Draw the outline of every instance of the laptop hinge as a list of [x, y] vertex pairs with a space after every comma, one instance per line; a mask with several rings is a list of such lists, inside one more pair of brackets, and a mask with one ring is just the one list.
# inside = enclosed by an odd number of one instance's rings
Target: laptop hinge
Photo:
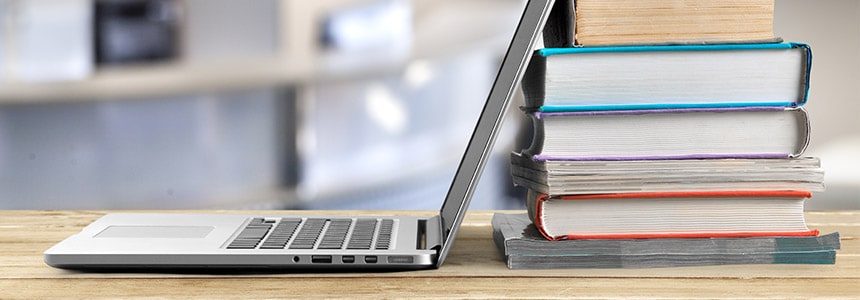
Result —
[[419, 220], [419, 237], [421, 237], [418, 244], [418, 249], [432, 249], [437, 250], [441, 249], [442, 242], [443, 238], [441, 221], [441, 217], [437, 215], [437, 216], [424, 220]]

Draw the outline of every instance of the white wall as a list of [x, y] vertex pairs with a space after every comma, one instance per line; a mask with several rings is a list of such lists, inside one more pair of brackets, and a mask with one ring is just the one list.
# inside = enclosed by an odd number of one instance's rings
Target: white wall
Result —
[[808, 204], [807, 209], [851, 208], [860, 209], [860, 0], [831, 0], [819, 1], [797, 0], [775, 0], [775, 33], [787, 41], [807, 42], [813, 49], [813, 63], [809, 101], [806, 106], [811, 116], [812, 126], [812, 139], [807, 155], [820, 157], [825, 171], [826, 192], [817, 194]]

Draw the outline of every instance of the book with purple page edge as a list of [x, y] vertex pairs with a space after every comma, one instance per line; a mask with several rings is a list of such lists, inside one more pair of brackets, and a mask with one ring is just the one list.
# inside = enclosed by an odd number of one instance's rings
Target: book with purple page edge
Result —
[[[736, 158], [756, 159], [785, 158], [798, 157], [804, 152], [809, 142], [809, 125], [807, 112], [799, 107], [750, 106], [746, 107], [698, 108], [635, 109], [627, 110], [592, 111], [539, 112], [530, 113], [536, 125], [534, 139], [539, 140], [544, 140], [544, 135], [539, 124], [548, 119], [574, 117], [625, 116], [672, 114], [677, 115], [681, 114], [714, 113], [720, 113], [741, 114], [749, 112], [795, 112], [798, 118], [800, 135], [795, 151], [775, 152], [729, 153], [705, 153], [638, 155], [575, 156], [534, 153], [538, 151], [528, 151], [536, 161], [554, 160], [569, 161], [592, 160], [614, 161], [619, 160], [653, 160], [676, 159], [703, 159]], [[530, 149], [534, 150], [534, 143]]]

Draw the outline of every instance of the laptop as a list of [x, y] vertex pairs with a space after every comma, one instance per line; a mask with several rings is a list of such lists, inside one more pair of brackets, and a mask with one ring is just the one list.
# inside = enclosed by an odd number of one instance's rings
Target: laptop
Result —
[[450, 250], [502, 123], [508, 105], [531, 57], [532, 50], [549, 14], [554, 0], [530, 0], [526, 6], [480, 116], [438, 215], [431, 217], [384, 216], [367, 217], [276, 215], [146, 213], [110, 213], [88, 225], [81, 232], [67, 238], [44, 252], [44, 260], [48, 265], [59, 268], [85, 270], [149, 269], [218, 269], [233, 270], [256, 269], [313, 269], [400, 270], [437, 268], [442, 265]]

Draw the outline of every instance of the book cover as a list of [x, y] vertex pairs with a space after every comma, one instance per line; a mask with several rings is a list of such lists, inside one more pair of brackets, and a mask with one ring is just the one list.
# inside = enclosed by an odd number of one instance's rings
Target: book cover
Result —
[[535, 127], [531, 146], [523, 152], [536, 160], [617, 160], [672, 159], [739, 158], [787, 158], [801, 156], [809, 142], [809, 122], [807, 112], [801, 108], [767, 107], [742, 107], [738, 108], [627, 110], [562, 112], [538, 112], [531, 114]]
[[817, 236], [819, 231], [809, 229], [805, 223], [803, 212], [803, 202], [812, 196], [810, 191], [701, 191], [566, 195], [552, 197], [529, 190], [526, 202], [530, 216], [541, 234], [549, 240], [582, 239], [685, 238], [784, 236]]
[[546, 112], [686, 108], [707, 108], [765, 106], [789, 107], [802, 105], [807, 102], [812, 58], [811, 47], [800, 43], [772, 43], [767, 44], [685, 45], [558, 48], [546, 48], [535, 51], [522, 82], [526, 109]]
[[513, 269], [566, 268], [595, 268], [599, 267], [618, 268], [669, 267], [679, 266], [741, 264], [835, 264], [835, 253], [841, 246], [838, 232], [817, 236], [791, 237], [713, 238], [620, 239], [588, 239], [553, 241], [546, 240], [539, 232], [526, 214], [510, 214], [496, 213], [492, 219], [494, 241], [509, 267]]

